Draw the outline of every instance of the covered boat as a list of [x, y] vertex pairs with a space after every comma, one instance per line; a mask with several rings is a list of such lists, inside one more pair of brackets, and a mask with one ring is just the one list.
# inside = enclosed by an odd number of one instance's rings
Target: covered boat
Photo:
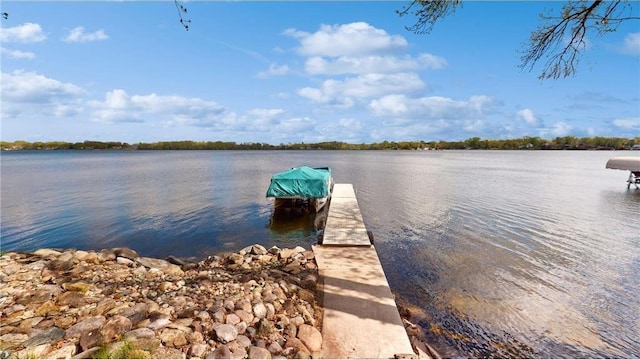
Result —
[[297, 207], [305, 205], [316, 211], [320, 210], [326, 203], [330, 197], [333, 186], [333, 179], [331, 175], [331, 169], [328, 167], [322, 167], [314, 168], [307, 166], [301, 166], [272, 175], [271, 182], [266, 194], [266, 198], [275, 198], [275, 205], [276, 209], [286, 207]]
[[638, 189], [640, 184], [640, 157], [615, 157], [608, 160], [606, 164], [606, 168], [611, 169], [623, 170], [630, 171], [629, 177], [627, 181], [627, 188], [629, 189], [631, 184], [635, 185], [636, 189]]

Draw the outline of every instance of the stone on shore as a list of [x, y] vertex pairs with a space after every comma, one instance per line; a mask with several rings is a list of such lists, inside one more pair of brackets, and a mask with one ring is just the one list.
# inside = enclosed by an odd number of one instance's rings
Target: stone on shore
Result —
[[320, 313], [315, 296], [317, 269], [312, 253], [301, 247], [293, 249], [266, 248], [260, 245], [253, 245], [236, 253], [217, 255], [196, 263], [188, 263], [174, 258], [170, 261], [140, 256], [135, 250], [127, 248], [106, 249], [99, 251], [41, 249], [33, 253], [8, 252], [0, 256], [0, 347], [8, 357], [69, 358], [92, 358], [105, 351], [111, 356], [122, 356], [156, 358], [283, 358], [308, 357], [316, 351], [321, 341], [317, 318]]

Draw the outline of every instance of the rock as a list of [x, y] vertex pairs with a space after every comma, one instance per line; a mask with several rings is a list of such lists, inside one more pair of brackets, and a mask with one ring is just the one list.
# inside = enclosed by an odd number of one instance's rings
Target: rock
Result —
[[100, 346], [103, 342], [103, 337], [100, 331], [94, 330], [82, 334], [79, 343], [81, 348], [83, 352], [95, 347]]
[[183, 267], [188, 263], [176, 257], [172, 256], [168, 256], [165, 260], [170, 263], [178, 266]]
[[76, 318], [72, 316], [59, 316], [54, 319], [54, 325], [59, 328], [63, 329], [67, 329], [68, 328], [76, 323]]
[[283, 268], [282, 270], [289, 273], [294, 274], [294, 275], [299, 273], [302, 271], [300, 262], [297, 261], [297, 260], [293, 260], [295, 261], [292, 261]]
[[37, 255], [43, 257], [47, 257], [51, 256], [56, 257], [60, 256], [62, 253], [58, 251], [52, 249], [48, 249], [44, 248], [46, 249], [39, 249], [32, 253], [35, 255]]
[[[53, 359], [68, 359], [72, 357], [77, 354], [77, 349], [75, 345], [71, 344], [67, 344], [69, 345], [64, 345], [61, 347], [48, 353], [44, 358]], [[100, 348], [96, 348], [96, 352], [98, 349]]]
[[214, 330], [216, 335], [216, 337], [219, 341], [224, 343], [232, 341], [236, 339], [238, 335], [238, 331], [233, 325], [225, 324], [218, 324], [220, 325], [214, 326]]
[[275, 318], [276, 310], [273, 304], [271, 303], [266, 303], [265, 306], [267, 310], [266, 314], [266, 318], [270, 320], [274, 319]]
[[233, 263], [236, 264], [242, 264], [244, 261], [244, 256], [234, 253], [230, 255], [229, 254], [228, 260]]
[[204, 336], [201, 332], [197, 331], [193, 331], [193, 332], [187, 334], [187, 339], [190, 344], [204, 343]]
[[104, 324], [106, 320], [104, 316], [99, 315], [90, 317], [74, 325], [66, 330], [65, 334], [65, 338], [75, 338], [79, 339], [83, 333], [94, 331], [100, 329]]
[[135, 339], [140, 338], [151, 338], [155, 337], [155, 332], [149, 328], [139, 328], [137, 329], [131, 330], [124, 334], [124, 339], [127, 340]]
[[305, 323], [305, 321], [302, 316], [296, 316], [290, 319], [290, 323], [297, 327], [298, 327]]
[[30, 330], [37, 325], [43, 320], [44, 320], [44, 317], [34, 317], [32, 318], [28, 318], [22, 321], [18, 327], [22, 332], [26, 332]]
[[160, 336], [161, 341], [165, 346], [174, 347], [180, 347], [186, 345], [188, 342], [186, 338], [185, 333], [179, 330], [175, 329], [166, 328], [161, 331]]
[[315, 300], [315, 294], [312, 292], [308, 290], [304, 289], [299, 289], [298, 292], [298, 297], [302, 300], [311, 304], [313, 304]]
[[310, 290], [314, 292], [316, 291], [318, 280], [317, 274], [313, 273], [306, 273], [302, 278], [302, 279], [300, 284], [302, 288]]
[[[101, 348], [97, 346], [92, 348], [91, 348], [81, 352], [74, 356], [75, 355], [66, 356], [51, 356], [55, 351], [50, 353], [48, 356], [49, 358], [62, 359], [67, 359], [73, 356], [74, 359], [88, 359], [93, 358], [96, 353], [101, 349]], [[59, 349], [62, 350], [63, 348]], [[75, 346], [74, 349], [75, 351]]]
[[286, 348], [292, 348], [296, 350], [297, 351], [305, 351], [306, 353], [310, 353], [309, 349], [306, 346], [300, 339], [291, 337], [289, 338], [288, 338], [284, 346], [286, 350]]
[[271, 359], [271, 353], [267, 349], [260, 347], [255, 346], [251, 346], [249, 350], [249, 357], [247, 358], [254, 359]]
[[267, 310], [265, 306], [261, 301], [253, 306], [253, 314], [254, 314], [256, 318], [261, 319], [265, 318], [267, 314]]
[[250, 345], [251, 347], [251, 341], [247, 336], [243, 335], [239, 335], [236, 340], [237, 344], [242, 348], [247, 349]]
[[263, 246], [258, 244], [251, 246], [251, 254], [256, 255], [265, 255], [268, 253], [267, 249]]
[[299, 246], [295, 247], [297, 248], [291, 249], [282, 249], [279, 254], [281, 260], [282, 259], [287, 259], [293, 256], [294, 255], [301, 253], [305, 251], [305, 249]]
[[135, 263], [134, 261], [126, 257], [122, 257], [118, 256], [115, 261], [119, 264], [125, 265], [129, 267], [132, 267]]
[[37, 334], [33, 336], [24, 342], [21, 346], [28, 347], [37, 346], [42, 344], [49, 343], [54, 343], [64, 338], [66, 332], [59, 328], [53, 327]]
[[272, 323], [268, 320], [266, 319], [262, 319], [257, 323], [256, 336], [263, 337], [268, 337], [270, 333], [274, 331], [274, 327]]
[[104, 263], [104, 262], [116, 260], [116, 255], [114, 251], [113, 250], [103, 249], [98, 254], [98, 260], [100, 263]]
[[135, 350], [128, 356], [154, 358], [214, 357], [219, 358], [286, 358], [314, 355], [313, 334], [307, 335], [296, 326], [313, 325], [317, 272], [308, 269], [315, 264], [311, 253], [301, 247], [294, 249], [265, 248], [260, 245], [252, 245], [235, 254], [211, 257], [197, 263], [185, 264], [180, 262], [140, 257], [134, 250], [122, 248], [97, 252], [91, 251], [40, 252], [42, 256], [9, 252], [0, 257], [0, 297], [2, 322], [7, 325], [0, 327], [0, 346], [13, 356], [29, 357], [36, 353], [41, 357], [94, 357], [99, 348], [109, 349], [111, 356], [119, 356], [118, 348], [129, 342]]
[[206, 358], [209, 359], [230, 359], [231, 357], [231, 353], [228, 347], [228, 346], [223, 344], [219, 346], [208, 354]]
[[303, 342], [308, 349], [312, 352], [320, 351], [322, 343], [322, 336], [320, 332], [315, 327], [305, 324], [299, 325], [297, 337]]
[[68, 251], [65, 251], [61, 254], [60, 254], [56, 260], [60, 261], [61, 262], [68, 262], [72, 260], [74, 256], [74, 252], [72, 251], [66, 250]]
[[247, 324], [251, 324], [252, 323], [254, 318], [253, 314], [243, 310], [236, 310], [234, 313], [243, 321], [247, 323]]
[[171, 323], [171, 320], [167, 317], [162, 317], [150, 323], [147, 327], [153, 330], [157, 330], [161, 329], [165, 327]]
[[127, 258], [127, 259], [134, 260], [139, 257], [138, 253], [135, 251], [129, 248], [125, 247], [120, 247], [122, 248], [114, 248], [113, 251], [117, 258], [118, 257]]
[[86, 261], [86, 259], [90, 256], [89, 252], [82, 250], [77, 250], [73, 255], [73, 257], [79, 261]]
[[124, 340], [133, 344], [135, 348], [153, 352], [160, 346], [161, 342], [160, 340], [156, 338], [156, 335], [154, 331], [148, 328], [140, 328], [127, 332], [124, 336]]
[[159, 347], [153, 354], [153, 358], [156, 359], [185, 359], [186, 357], [184, 353], [180, 350], [172, 348], [163, 347]]
[[24, 334], [16, 333], [11, 333], [0, 336], [0, 345], [2, 349], [11, 349], [19, 347], [23, 343], [28, 339], [28, 335]]
[[188, 353], [189, 357], [194, 358], [203, 358], [207, 352], [209, 347], [205, 344], [194, 344], [189, 347]]
[[149, 308], [148, 304], [142, 303], [136, 303], [134, 306], [123, 311], [120, 315], [128, 318], [131, 322], [132, 326], [134, 326], [138, 323], [146, 318], [146, 313], [148, 308]]
[[48, 300], [50, 301], [45, 301], [45, 303], [39, 306], [36, 310], [36, 315], [41, 316], [53, 315], [57, 315], [60, 311], [60, 307], [56, 305], [53, 301], [54, 300]]
[[78, 282], [70, 283], [66, 283], [62, 286], [65, 290], [75, 292], [85, 293], [94, 285], [84, 282], [80, 281]]
[[242, 334], [245, 333], [248, 327], [247, 323], [243, 321], [241, 321], [233, 326], [238, 330], [238, 334]]
[[282, 346], [277, 342], [273, 342], [269, 344], [267, 348], [270, 353], [275, 355], [280, 354], [283, 350]]
[[132, 326], [132, 322], [126, 317], [119, 315], [117, 315], [112, 317], [102, 326], [101, 333], [103, 337], [106, 342], [111, 342], [120, 339], [124, 334], [130, 330]]
[[310, 354], [307, 352], [303, 350], [298, 350], [294, 356], [294, 359], [310, 359]]
[[68, 305], [74, 307], [79, 307], [80, 303], [81, 305], [85, 299], [85, 297], [82, 293], [73, 291], [68, 291], [61, 294], [55, 298], [56, 303], [61, 306]]
[[253, 309], [251, 303], [251, 302], [246, 299], [243, 299], [235, 303], [235, 309], [238, 310], [244, 310], [244, 311], [252, 313]]
[[50, 270], [55, 271], [68, 271], [72, 269], [74, 265], [73, 261], [62, 261], [58, 259], [54, 260], [53, 260], [48, 264], [47, 268]]
[[184, 275], [184, 271], [178, 265], [170, 264], [171, 265], [164, 269], [163, 270], [163, 271], [166, 275], [171, 276], [175, 276], [180, 277]]
[[41, 285], [36, 291], [34, 295], [30, 300], [30, 304], [39, 303], [43, 303], [58, 295], [63, 291], [61, 287], [56, 285], [45, 284], [47, 285]]
[[226, 323], [228, 324], [235, 325], [241, 321], [240, 317], [235, 314], [228, 314], [226, 317]]

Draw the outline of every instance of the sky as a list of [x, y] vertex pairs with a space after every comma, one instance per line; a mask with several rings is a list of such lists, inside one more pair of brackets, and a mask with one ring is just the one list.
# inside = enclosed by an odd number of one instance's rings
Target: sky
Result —
[[[275, 144], [333, 141], [360, 143], [388, 141], [453, 141], [471, 138], [504, 139], [534, 136], [550, 139], [560, 136], [640, 137], [640, 20], [624, 22], [617, 31], [601, 36], [590, 34], [575, 77], [540, 81], [541, 63], [529, 71], [519, 68], [521, 53], [532, 31], [541, 24], [538, 14], [561, 6], [560, 2], [466, 1], [455, 13], [439, 22], [430, 34], [416, 34], [406, 29], [415, 23], [415, 15], [399, 16], [395, 13], [409, 3], [401, 1], [265, 1], [187, 1], [189, 32], [182, 27], [174, 1], [77, 1], [57, 2], [3, 1], [0, 6], [10, 16], [0, 21], [1, 65], [1, 140], [6, 141], [121, 141], [130, 143], [186, 140], [252, 142]], [[631, 1], [634, 16], [640, 16], [640, 3]]]

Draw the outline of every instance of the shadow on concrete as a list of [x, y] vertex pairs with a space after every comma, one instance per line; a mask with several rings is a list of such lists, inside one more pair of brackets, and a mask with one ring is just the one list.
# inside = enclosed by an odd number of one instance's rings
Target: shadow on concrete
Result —
[[[333, 310], [352, 315], [365, 319], [370, 319], [395, 325], [402, 324], [394, 299], [388, 287], [383, 285], [374, 285], [328, 276], [321, 276], [322, 285], [324, 289], [324, 295], [320, 299], [322, 307], [326, 310]], [[325, 312], [325, 317], [332, 317], [332, 312]]]

